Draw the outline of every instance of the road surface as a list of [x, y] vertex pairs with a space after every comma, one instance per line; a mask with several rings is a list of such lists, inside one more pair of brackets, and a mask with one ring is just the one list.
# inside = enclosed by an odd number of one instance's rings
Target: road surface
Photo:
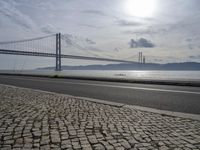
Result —
[[141, 84], [127, 83], [113, 82], [93, 81], [89, 80], [65, 79], [38, 77], [16, 76], [10, 76], [0, 75], [0, 84], [5, 84], [41, 90], [73, 95], [78, 96], [98, 99], [127, 104], [131, 104], [141, 106], [165, 110], [188, 113], [200, 114], [200, 87], [175, 86], [165, 85]]

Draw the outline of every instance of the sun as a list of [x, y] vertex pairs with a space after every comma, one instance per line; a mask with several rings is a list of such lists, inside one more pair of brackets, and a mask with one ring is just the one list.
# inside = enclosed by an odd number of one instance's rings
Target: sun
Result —
[[152, 17], [154, 14], [156, 7], [156, 0], [126, 0], [125, 3], [125, 11], [127, 15], [138, 17]]

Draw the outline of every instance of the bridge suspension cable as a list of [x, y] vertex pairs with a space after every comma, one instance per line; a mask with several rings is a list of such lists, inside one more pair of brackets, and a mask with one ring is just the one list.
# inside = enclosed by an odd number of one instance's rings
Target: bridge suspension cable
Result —
[[[101, 61], [117, 62], [124, 63], [135, 63], [135, 61], [119, 60], [118, 59], [102, 58], [95, 57], [81, 56], [73, 55], [61, 54], [61, 39], [62, 37], [60, 33], [58, 34], [53, 34], [41, 37], [34, 38], [21, 40], [9, 41], [0, 42], [0, 54], [19, 55], [37, 56], [44, 57], [52, 57], [56, 58], [56, 70], [61, 70], [61, 58], [80, 59], [84, 60]], [[82, 49], [83, 48], [78, 45], [74, 45], [77, 46], [77, 47]]]
[[55, 36], [56, 36], [56, 34], [53, 34], [45, 36], [35, 38], [20, 40], [8, 41], [4, 41], [0, 42], [0, 44], [4, 44], [17, 43], [27, 42], [32, 41], [39, 40], [50, 37]]
[[0, 42], [0, 49], [3, 50], [12, 50], [21, 51], [34, 52], [51, 53], [55, 53], [56, 45], [55, 40], [56, 34], [52, 34], [52, 35], [45, 36], [34, 38], [21, 40], [9, 41]]

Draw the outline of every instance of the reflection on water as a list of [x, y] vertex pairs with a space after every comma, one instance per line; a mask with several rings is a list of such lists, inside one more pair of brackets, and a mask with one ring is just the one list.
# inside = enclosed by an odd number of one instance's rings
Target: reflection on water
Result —
[[123, 71], [117, 71], [99, 70], [64, 70], [66, 71], [62, 71], [62, 75], [78, 76], [82, 76], [99, 77], [119, 78], [132, 79], [153, 79], [172, 80], [200, 80], [200, 71]]
[[5, 70], [0, 70], [0, 73], [7, 73], [22, 74], [41, 75], [48, 75], [52, 76], [57, 75], [61, 76], [74, 77], [84, 77], [97, 78], [101, 78], [114, 79], [112, 78], [119, 79], [124, 79], [128, 80], [139, 79], [161, 80], [176, 80], [195, 81], [200, 81], [200, 71], [150, 71], [152, 70], [146, 71], [127, 71], [121, 70], [123, 71], [117, 70], [119, 71], [100, 70], [64, 70], [56, 72], [57, 71], [51, 70], [25, 70], [21, 71]]

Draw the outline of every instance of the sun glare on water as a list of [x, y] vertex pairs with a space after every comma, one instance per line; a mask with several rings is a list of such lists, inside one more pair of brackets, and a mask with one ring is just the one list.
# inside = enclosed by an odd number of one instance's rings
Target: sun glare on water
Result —
[[152, 17], [154, 14], [156, 7], [156, 0], [126, 0], [125, 3], [125, 13], [128, 15], [138, 17]]

